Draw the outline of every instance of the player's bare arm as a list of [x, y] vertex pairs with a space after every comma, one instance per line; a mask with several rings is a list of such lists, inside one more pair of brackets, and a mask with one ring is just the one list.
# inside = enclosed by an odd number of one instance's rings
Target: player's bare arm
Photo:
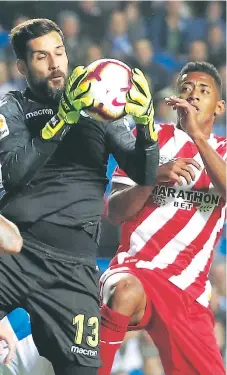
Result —
[[[128, 220], [139, 213], [142, 210], [146, 203], [148, 203], [154, 187], [153, 185], [149, 186], [144, 186], [138, 185], [130, 186], [118, 183], [113, 183], [108, 203], [108, 218], [113, 224], [118, 225]], [[174, 181], [181, 185], [183, 184], [182, 177], [184, 177], [189, 185], [195, 178], [195, 173], [191, 166], [195, 166], [199, 171], [201, 168], [198, 162], [191, 158], [180, 158], [164, 164], [158, 167], [157, 172], [157, 183]]]
[[15, 225], [1, 215], [0, 216], [0, 255], [8, 253], [12, 254], [20, 252], [21, 249], [23, 244], [23, 241], [19, 231], [16, 225]]
[[203, 160], [204, 164], [213, 184], [215, 185], [223, 198], [226, 199], [226, 163], [209, 144], [208, 139], [209, 139], [216, 116], [223, 114], [225, 110], [225, 104], [223, 100], [221, 100], [221, 88], [219, 88], [213, 77], [205, 73], [192, 72], [185, 75], [178, 84], [179, 97], [166, 98], [166, 103], [178, 112], [178, 125], [192, 138], [198, 149]]
[[223, 198], [226, 199], [226, 163], [210, 145], [209, 145], [206, 134], [199, 129], [197, 122], [197, 111], [195, 107], [189, 103], [185, 99], [177, 98], [168, 98], [170, 105], [175, 106], [179, 112], [181, 121], [182, 127], [188, 134], [193, 140], [196, 145], [197, 146], [204, 163], [207, 171], [213, 183], [217, 188]]
[[225, 198], [226, 200], [226, 164], [224, 160], [220, 157], [216, 151], [212, 149], [207, 140], [204, 136], [201, 136], [196, 138], [195, 137], [194, 141], [198, 148], [209, 176], [210, 176], [211, 180], [213, 183], [217, 188], [224, 200]]
[[113, 224], [117, 225], [123, 222], [128, 220], [140, 212], [146, 203], [148, 199], [152, 192], [154, 186], [145, 186], [139, 185], [129, 186], [122, 184], [117, 183], [113, 183], [112, 190], [109, 198], [108, 205], [108, 218]]
[[[111, 222], [116, 225], [128, 220], [139, 213], [148, 202], [153, 190], [154, 186], [142, 186], [140, 185], [128, 186], [124, 184], [117, 183], [113, 183], [108, 203], [108, 217]], [[197, 161], [191, 158], [179, 158], [164, 164], [158, 167], [157, 172], [157, 183], [173, 181], [181, 185], [183, 184], [182, 177], [186, 179], [187, 183], [190, 184], [195, 178], [195, 173], [192, 167], [193, 166], [201, 171], [201, 167]]]

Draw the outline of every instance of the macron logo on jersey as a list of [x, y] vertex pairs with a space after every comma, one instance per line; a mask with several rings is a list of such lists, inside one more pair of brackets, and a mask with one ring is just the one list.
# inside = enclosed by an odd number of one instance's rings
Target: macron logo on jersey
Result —
[[27, 113], [26, 115], [26, 119], [28, 119], [42, 115], [53, 115], [53, 110], [51, 109], [39, 109], [39, 110], [32, 112]]

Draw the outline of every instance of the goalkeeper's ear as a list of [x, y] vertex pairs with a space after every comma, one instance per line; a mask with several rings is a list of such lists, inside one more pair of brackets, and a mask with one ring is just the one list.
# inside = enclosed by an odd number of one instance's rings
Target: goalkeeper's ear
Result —
[[24, 60], [18, 59], [17, 62], [17, 67], [20, 73], [24, 76], [26, 75], [26, 69], [27, 71], [26, 65]]

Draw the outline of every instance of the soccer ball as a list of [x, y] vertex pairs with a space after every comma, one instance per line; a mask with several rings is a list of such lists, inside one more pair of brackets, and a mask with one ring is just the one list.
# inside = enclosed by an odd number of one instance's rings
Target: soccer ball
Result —
[[91, 86], [88, 95], [94, 99], [94, 105], [85, 111], [90, 117], [98, 121], [106, 122], [115, 120], [125, 115], [124, 107], [126, 103], [126, 95], [131, 87], [131, 70], [127, 65], [120, 61], [113, 59], [102, 59], [92, 62], [87, 68], [88, 74], [83, 82], [87, 81], [91, 82]]

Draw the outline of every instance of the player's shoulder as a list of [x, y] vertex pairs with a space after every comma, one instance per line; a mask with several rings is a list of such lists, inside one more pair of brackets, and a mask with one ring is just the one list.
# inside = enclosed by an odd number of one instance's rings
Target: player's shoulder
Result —
[[216, 141], [218, 144], [226, 144], [227, 140], [226, 136], [218, 136], [214, 134], [213, 137]]
[[211, 138], [211, 140], [213, 147], [219, 155], [226, 158], [227, 139], [226, 136], [217, 136], [213, 134]]
[[159, 124], [155, 124], [155, 128], [158, 134], [158, 140], [159, 146], [161, 149], [164, 145], [169, 144], [169, 140], [170, 141], [173, 139], [179, 141], [181, 138], [185, 140], [183, 141], [186, 142], [188, 137], [185, 134], [182, 130], [177, 128], [175, 124], [171, 123], [157, 123]]
[[180, 129], [178, 129], [175, 124], [171, 123], [155, 123], [155, 128], [159, 135], [160, 136], [168, 134], [170, 137], [175, 135], [177, 133], [185, 133]]
[[1, 114], [8, 113], [14, 114], [15, 111], [18, 111], [23, 112], [22, 108], [23, 106], [22, 104], [24, 99], [23, 97], [23, 93], [17, 90], [13, 90], [15, 91], [10, 91], [0, 98], [0, 112]]
[[16, 133], [14, 132], [20, 130], [25, 129], [25, 116], [23, 100], [23, 94], [19, 91], [11, 91], [6, 94], [0, 99], [0, 140], [2, 141], [4, 137], [8, 141], [8, 135]]
[[155, 129], [158, 131], [162, 130], [165, 131], [169, 131], [171, 129], [173, 132], [176, 127], [176, 125], [172, 123], [155, 123]]
[[9, 103], [11, 102], [18, 101], [22, 101], [23, 99], [23, 94], [22, 92], [17, 90], [12, 90], [14, 91], [9, 91], [9, 92], [5, 94], [0, 98], [0, 102], [1, 104], [5, 102]]

